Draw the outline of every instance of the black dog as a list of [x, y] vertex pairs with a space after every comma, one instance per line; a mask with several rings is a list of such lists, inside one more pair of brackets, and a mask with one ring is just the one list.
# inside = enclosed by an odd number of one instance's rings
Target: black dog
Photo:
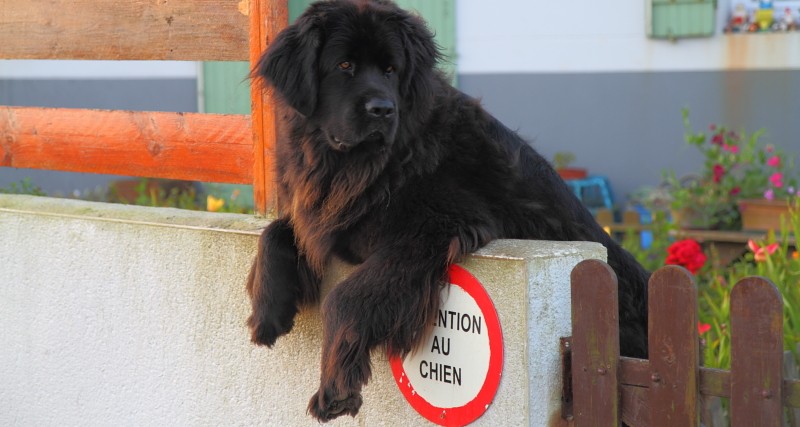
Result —
[[425, 22], [385, 0], [317, 2], [274, 40], [253, 73], [267, 82], [285, 107], [285, 138], [277, 146], [277, 176], [280, 217], [264, 231], [247, 286], [254, 310], [248, 321], [254, 343], [272, 346], [278, 337], [290, 331], [300, 306], [318, 302], [320, 280], [327, 262], [333, 255], [360, 266], [323, 301], [324, 336], [320, 387], [309, 403], [309, 413], [323, 422], [344, 414], [356, 415], [362, 402], [360, 391], [370, 378], [370, 350], [383, 344], [391, 355], [403, 355], [423, 339], [438, 309], [440, 290], [448, 266], [496, 238], [599, 241], [608, 248], [608, 260], [620, 279], [621, 350], [626, 356], [646, 356], [646, 285], [648, 275], [631, 256], [610, 239], [548, 163], [525, 142], [482, 109], [478, 102], [453, 89], [434, 67], [440, 56]]

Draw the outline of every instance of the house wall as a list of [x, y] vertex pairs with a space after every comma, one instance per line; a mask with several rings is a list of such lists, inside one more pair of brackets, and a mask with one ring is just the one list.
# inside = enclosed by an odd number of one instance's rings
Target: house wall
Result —
[[[697, 170], [703, 163], [694, 150], [684, 144], [680, 109], [689, 107], [694, 127], [701, 130], [713, 122], [747, 130], [767, 129], [766, 140], [800, 154], [800, 43], [800, 32], [777, 34], [743, 34], [727, 35], [722, 33], [733, 0], [719, 3], [715, 24], [718, 29], [712, 37], [672, 41], [648, 39], [645, 30], [645, 2], [575, 0], [567, 3], [519, 0], [507, 0], [499, 4], [477, 0], [459, 0], [457, 7], [457, 55], [460, 89], [483, 100], [484, 105], [503, 122], [529, 139], [542, 154], [551, 159], [557, 151], [571, 151], [577, 155], [575, 165], [589, 168], [590, 173], [609, 176], [618, 200], [641, 185], [658, 185], [663, 169], [672, 168], [680, 175]], [[775, 2], [775, 7], [798, 6], [797, 2]]]

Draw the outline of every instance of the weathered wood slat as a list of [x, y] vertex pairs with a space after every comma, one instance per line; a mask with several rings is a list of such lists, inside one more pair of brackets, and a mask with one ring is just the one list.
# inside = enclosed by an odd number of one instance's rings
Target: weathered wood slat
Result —
[[621, 417], [624, 425], [640, 427], [641, 426], [648, 426], [652, 425], [650, 416], [650, 396], [649, 389], [644, 387], [639, 387], [623, 384], [621, 386], [621, 409], [622, 413]]
[[248, 60], [248, 0], [0, 0], [0, 59], [95, 59], [118, 60], [122, 59], [157, 60]]
[[730, 378], [730, 371], [710, 368], [700, 368], [700, 394], [729, 398], [731, 393]]
[[[278, 213], [268, 211], [276, 208], [277, 194], [277, 186], [275, 182], [275, 152], [278, 136], [278, 114], [276, 107], [258, 80], [254, 80], [251, 86], [252, 134], [253, 148], [254, 201], [256, 212], [262, 215]], [[255, 66], [268, 45], [288, 23], [288, 9], [286, 1], [262, 0], [250, 0], [250, 10], [249, 57], [251, 68]]]
[[783, 326], [782, 297], [774, 285], [764, 278], [752, 277], [741, 280], [734, 288], [731, 294], [731, 426], [780, 426], [783, 413]]
[[597, 260], [584, 260], [573, 269], [571, 277], [572, 313], [572, 324], [583, 326], [574, 331], [572, 341], [573, 361], [572, 359], [574, 414], [577, 425], [597, 425], [612, 426], [619, 425], [621, 414], [618, 381], [619, 345], [618, 297], [616, 275], [607, 264]]
[[699, 421], [697, 403], [698, 396], [699, 344], [697, 328], [697, 292], [692, 275], [683, 268], [675, 266], [666, 266], [653, 273], [648, 286], [649, 332], [649, 355], [651, 375], [650, 400], [650, 418], [652, 426], [697, 426]]
[[153, 112], [109, 111], [13, 107], [0, 107], [0, 166], [178, 179], [247, 184], [252, 182], [252, 152], [250, 124], [248, 116]]

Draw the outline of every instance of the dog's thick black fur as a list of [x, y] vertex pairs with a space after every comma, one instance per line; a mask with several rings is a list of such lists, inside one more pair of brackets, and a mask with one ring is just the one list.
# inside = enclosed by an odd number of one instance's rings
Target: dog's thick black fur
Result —
[[362, 387], [370, 378], [370, 349], [383, 345], [391, 355], [403, 355], [422, 340], [438, 308], [440, 291], [448, 266], [496, 238], [600, 242], [608, 248], [608, 259], [620, 281], [621, 344], [623, 355], [646, 356], [646, 271], [601, 229], [544, 158], [484, 110], [477, 101], [455, 90], [434, 68], [440, 56], [425, 22], [385, 0], [341, 1], [317, 2], [273, 41], [253, 73], [267, 83], [285, 106], [285, 136], [277, 146], [277, 175], [280, 217], [265, 229], [247, 284], [253, 311], [248, 321], [254, 343], [272, 346], [278, 337], [289, 332], [300, 307], [319, 301], [319, 283], [326, 264], [334, 255], [360, 266], [328, 295], [321, 307], [324, 324], [320, 387], [307, 408], [321, 422], [359, 411]]

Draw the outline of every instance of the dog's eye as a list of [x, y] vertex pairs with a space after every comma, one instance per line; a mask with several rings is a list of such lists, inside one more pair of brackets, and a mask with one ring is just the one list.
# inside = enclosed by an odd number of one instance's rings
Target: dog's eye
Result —
[[343, 71], [348, 71], [352, 69], [353, 68], [353, 64], [351, 62], [347, 61], [344, 61], [338, 64], [338, 68]]
[[394, 67], [393, 66], [389, 66], [385, 69], [385, 73], [388, 74], [392, 74], [396, 71]]

